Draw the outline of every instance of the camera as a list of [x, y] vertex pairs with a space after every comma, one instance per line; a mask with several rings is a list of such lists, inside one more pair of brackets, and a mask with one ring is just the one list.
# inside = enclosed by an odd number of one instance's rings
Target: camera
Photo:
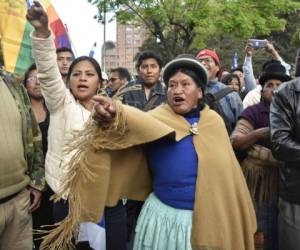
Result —
[[266, 42], [266, 40], [254, 39], [249, 39], [248, 42], [249, 44], [250, 42], [254, 49], [256, 49], [265, 48]]

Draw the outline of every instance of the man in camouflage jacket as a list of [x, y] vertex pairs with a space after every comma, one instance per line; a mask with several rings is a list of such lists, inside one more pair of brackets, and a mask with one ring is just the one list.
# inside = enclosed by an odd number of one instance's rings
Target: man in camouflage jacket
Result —
[[42, 151], [41, 135], [33, 114], [30, 101], [25, 88], [16, 77], [0, 69], [0, 249], [17, 249], [32, 250], [32, 224], [31, 213], [39, 207], [41, 198], [41, 193], [45, 187], [44, 168], [44, 157]]

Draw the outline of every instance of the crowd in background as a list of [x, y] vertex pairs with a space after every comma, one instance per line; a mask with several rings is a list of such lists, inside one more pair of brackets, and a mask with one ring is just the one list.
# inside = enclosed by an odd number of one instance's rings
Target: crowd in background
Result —
[[[214, 50], [202, 49], [195, 55], [179, 55], [164, 66], [159, 55], [151, 51], [142, 51], [136, 61], [137, 76], [133, 78], [127, 68], [119, 67], [110, 70], [108, 80], [96, 59], [85, 56], [75, 58], [72, 50], [65, 48], [55, 49], [52, 36], [48, 28], [47, 15], [39, 4], [35, 3], [28, 11], [27, 18], [35, 29], [31, 36], [35, 60], [21, 80], [1, 69], [0, 96], [0, 150], [0, 249], [40, 249], [42, 241], [39, 234], [32, 234], [32, 230], [42, 230], [43, 226], [62, 225], [77, 211], [73, 200], [83, 199], [79, 207], [103, 207], [104, 211], [97, 222], [91, 223], [86, 222], [80, 223], [78, 237], [71, 236], [69, 240], [78, 249], [106, 249], [110, 250], [141, 249], [198, 249], [240, 249], [297, 250], [300, 243], [300, 172], [299, 79], [290, 74], [291, 66], [284, 61], [271, 42], [264, 40], [263, 48], [258, 48], [249, 39], [245, 46], [245, 57], [243, 65], [227, 71], [223, 68], [220, 58]], [[102, 151], [88, 152], [82, 149], [85, 163], [71, 163], [77, 155], [76, 150], [66, 151], [65, 146], [74, 139], [74, 131], [82, 130], [93, 119], [103, 138], [101, 148], [107, 150], [110, 161], [111, 171], [102, 182], [109, 182], [105, 195], [100, 192], [95, 194], [100, 201], [94, 206], [94, 190], [90, 189], [85, 198], [76, 196], [77, 186], [68, 186], [80, 172], [84, 165], [102, 167], [102, 162], [95, 161]], [[258, 78], [253, 73], [252, 57], [257, 49], [264, 49], [269, 55], [262, 67]], [[129, 132], [123, 134], [119, 131], [107, 132], [113, 122], [116, 128], [127, 127]], [[45, 249], [53, 244], [51, 234], [44, 244]], [[71, 168], [79, 165], [77, 172], [69, 179]], [[56, 193], [62, 198], [55, 202], [49, 198]], [[113, 144], [115, 133], [118, 137], [117, 146]], [[105, 184], [91, 183], [103, 189]], [[134, 146], [135, 153], [131, 153], [129, 145]], [[143, 171], [133, 167], [140, 164]]]

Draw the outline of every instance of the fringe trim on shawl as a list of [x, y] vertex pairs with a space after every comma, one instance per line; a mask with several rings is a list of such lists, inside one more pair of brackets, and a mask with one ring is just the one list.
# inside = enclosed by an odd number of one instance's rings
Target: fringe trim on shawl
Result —
[[[82, 205], [79, 198], [79, 183], [83, 181], [93, 180], [94, 175], [88, 168], [86, 164], [80, 164], [80, 160], [85, 153], [91, 150], [101, 150], [105, 148], [118, 148], [118, 142], [125, 132], [126, 121], [125, 118], [120, 111], [123, 107], [116, 103], [116, 115], [114, 121], [108, 126], [104, 127], [98, 122], [92, 119], [93, 115], [92, 114], [82, 130], [74, 131], [72, 140], [66, 145], [65, 152], [73, 155], [67, 167], [68, 171], [62, 182], [63, 184], [59, 193], [54, 195], [54, 202], [66, 197], [65, 194], [68, 193], [69, 210], [68, 216], [64, 220], [57, 224], [55, 228], [47, 232], [47, 235], [42, 237], [43, 241], [40, 250], [55, 250], [62, 249], [64, 250], [73, 249], [74, 245], [78, 236]], [[112, 138], [111, 134], [115, 135]], [[46, 233], [44, 231], [39, 233]]]
[[276, 201], [278, 194], [278, 169], [276, 163], [276, 161], [271, 154], [270, 150], [259, 145], [255, 145], [248, 153], [248, 157], [242, 162], [241, 166], [251, 195], [255, 205], [260, 205], [272, 201]]

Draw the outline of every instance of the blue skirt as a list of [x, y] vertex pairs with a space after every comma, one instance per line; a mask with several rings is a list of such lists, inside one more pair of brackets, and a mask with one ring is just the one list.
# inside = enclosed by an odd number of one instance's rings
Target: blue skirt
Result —
[[191, 235], [192, 221], [193, 211], [173, 208], [163, 203], [152, 193], [146, 200], [138, 219], [137, 225], [135, 231], [134, 245], [133, 250], [192, 250], [190, 241]]

